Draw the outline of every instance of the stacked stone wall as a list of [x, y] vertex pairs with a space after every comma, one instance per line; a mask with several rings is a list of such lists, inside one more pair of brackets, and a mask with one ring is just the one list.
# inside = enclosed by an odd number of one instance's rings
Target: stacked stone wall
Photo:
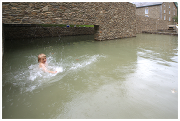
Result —
[[[170, 25], [174, 25], [178, 23], [174, 22], [173, 17], [178, 15], [177, 11], [177, 7], [175, 6], [174, 2], [163, 2], [162, 7], [162, 20], [163, 18], [163, 21], [165, 16], [165, 21], [168, 21], [169, 26]], [[169, 19], [170, 16], [170, 21]], [[165, 13], [164, 11], [165, 9]]]
[[168, 28], [168, 22], [161, 19], [151, 18], [139, 15], [136, 15], [136, 33], [142, 33], [142, 31], [150, 31], [163, 30], [167, 30]]
[[98, 40], [104, 40], [120, 38], [137, 36], [136, 35], [136, 14], [135, 16], [136, 7], [132, 3], [124, 2], [2, 2], [2, 23], [7, 24], [62, 24], [85, 25], [94, 25], [98, 26], [95, 35], [95, 39]]
[[151, 18], [162, 19], [165, 21], [167, 21], [169, 25], [175, 25], [176, 23], [175, 21], [174, 23], [173, 17], [176, 16], [177, 16], [177, 8], [174, 3], [175, 2], [163, 2], [162, 5], [158, 5], [143, 7], [137, 7], [136, 10], [136, 14], [139, 15], [145, 16], [145, 9], [147, 8], [148, 10], [148, 14], [146, 14], [148, 16]]
[[118, 38], [131, 37], [136, 36], [136, 23], [135, 6], [132, 4], [126, 3], [122, 2], [124, 3], [111, 3], [110, 5], [105, 3], [104, 4], [102, 7], [104, 9], [100, 9], [100, 14], [96, 17], [98, 18], [97, 25], [99, 25], [97, 33], [97, 40], [114, 39]]
[[[142, 15], [143, 16], [147, 15], [151, 18], [155, 18], [159, 19], [157, 18], [161, 19], [162, 17], [162, 13], [161, 15], [162, 9], [162, 5], [153, 5], [155, 6], [142, 7], [136, 8], [136, 14], [138, 15]], [[145, 10], [147, 7], [148, 11], [148, 14], [145, 14]]]

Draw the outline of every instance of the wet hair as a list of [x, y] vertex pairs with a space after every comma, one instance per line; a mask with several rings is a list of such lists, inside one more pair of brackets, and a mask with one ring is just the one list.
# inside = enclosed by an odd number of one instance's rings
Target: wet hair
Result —
[[42, 57], [46, 57], [46, 55], [42, 53], [43, 54], [39, 54], [38, 57], [38, 63], [40, 61]]

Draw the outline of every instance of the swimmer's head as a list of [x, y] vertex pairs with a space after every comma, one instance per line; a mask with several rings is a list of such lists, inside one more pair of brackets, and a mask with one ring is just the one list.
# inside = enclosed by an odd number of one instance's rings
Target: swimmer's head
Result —
[[38, 57], [38, 62], [41, 62], [42, 59], [47, 57], [46, 56], [45, 54], [39, 54]]

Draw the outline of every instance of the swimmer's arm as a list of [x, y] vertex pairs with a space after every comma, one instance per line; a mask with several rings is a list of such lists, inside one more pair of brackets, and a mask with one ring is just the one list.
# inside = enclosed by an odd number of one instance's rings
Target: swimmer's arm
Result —
[[50, 73], [57, 73], [57, 71], [47, 71]]
[[47, 70], [47, 69], [44, 64], [41, 64], [41, 68], [46, 72], [53, 73], [57, 73], [57, 71], [51, 71]]

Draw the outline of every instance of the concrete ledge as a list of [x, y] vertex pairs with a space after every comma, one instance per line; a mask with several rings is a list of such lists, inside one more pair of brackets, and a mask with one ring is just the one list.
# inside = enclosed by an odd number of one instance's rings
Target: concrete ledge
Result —
[[170, 32], [162, 31], [163, 32], [155, 31], [142, 31], [142, 33], [155, 34], [167, 35], [171, 35], [178, 36], [178, 33], [174, 32]]
[[178, 27], [177, 25], [175, 29], [176, 31], [178, 34]]

